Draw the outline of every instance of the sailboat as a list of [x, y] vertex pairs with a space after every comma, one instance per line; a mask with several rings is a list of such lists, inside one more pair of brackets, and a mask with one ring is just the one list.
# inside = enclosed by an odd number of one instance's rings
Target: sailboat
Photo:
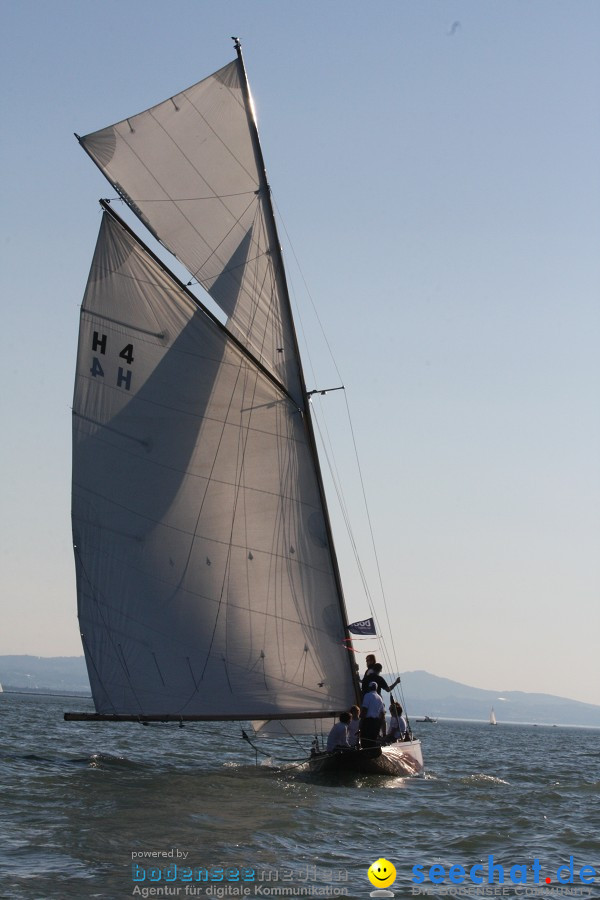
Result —
[[491, 707], [489, 719], [489, 724], [492, 725], [497, 725], [496, 715], [495, 714], [494, 709], [495, 708]]
[[[80, 630], [96, 713], [65, 713], [66, 720], [155, 722], [254, 721], [257, 734], [275, 724], [284, 731], [315, 733], [360, 699], [355, 660], [327, 505], [274, 214], [240, 43], [235, 38], [236, 58], [212, 75], [140, 114], [77, 139], [123, 201], [149, 231], [192, 275], [184, 285], [117, 213], [111, 201], [101, 201], [103, 215], [81, 311], [73, 410], [72, 518]], [[313, 745], [312, 765], [355, 769], [384, 774], [411, 774], [423, 768], [420, 741], [350, 752], [341, 760]]]

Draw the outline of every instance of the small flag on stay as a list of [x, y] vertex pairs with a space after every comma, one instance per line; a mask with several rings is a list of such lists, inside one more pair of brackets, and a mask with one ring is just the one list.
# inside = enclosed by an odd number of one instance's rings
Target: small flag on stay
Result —
[[358, 621], [348, 625], [348, 631], [353, 634], [366, 635], [375, 635], [376, 631], [373, 618], [369, 618], [364, 620]]

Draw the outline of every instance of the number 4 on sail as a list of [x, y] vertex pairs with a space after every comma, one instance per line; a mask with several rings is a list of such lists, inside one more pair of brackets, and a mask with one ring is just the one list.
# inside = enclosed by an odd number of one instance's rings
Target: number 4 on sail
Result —
[[[144, 112], [78, 139], [118, 194], [159, 242], [177, 257], [223, 313], [215, 316], [189, 287], [180, 282], [104, 200], [102, 222], [82, 307], [73, 412], [73, 468], [72, 513], [80, 629], [96, 713], [66, 713], [66, 719], [133, 721], [303, 720], [311, 731], [360, 700], [344, 600], [272, 204], [239, 41], [235, 59], [210, 77]], [[419, 741], [351, 753], [360, 770], [411, 773], [423, 768]], [[336, 766], [338, 754], [319, 754]]]

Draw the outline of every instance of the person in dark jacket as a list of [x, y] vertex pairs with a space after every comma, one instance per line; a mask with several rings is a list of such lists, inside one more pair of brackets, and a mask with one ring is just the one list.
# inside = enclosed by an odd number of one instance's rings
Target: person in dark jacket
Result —
[[399, 676], [393, 684], [389, 686], [385, 680], [381, 675], [382, 665], [379, 663], [374, 662], [367, 670], [362, 681], [361, 688], [363, 697], [369, 690], [369, 684], [374, 681], [377, 685], [377, 693], [380, 694], [382, 689], [390, 693], [400, 682], [400, 678]]

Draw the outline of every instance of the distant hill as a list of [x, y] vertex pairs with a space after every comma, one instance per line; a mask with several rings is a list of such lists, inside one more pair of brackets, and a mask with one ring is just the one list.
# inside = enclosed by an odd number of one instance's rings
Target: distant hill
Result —
[[487, 720], [493, 705], [499, 725], [503, 722], [574, 725], [600, 727], [600, 706], [580, 702], [551, 695], [510, 691], [491, 691], [472, 687], [419, 670], [402, 674], [402, 686], [411, 717], [422, 716]]
[[[600, 727], [600, 706], [550, 695], [508, 691], [490, 691], [468, 686], [424, 671], [414, 671], [402, 673], [402, 688], [411, 719], [428, 715], [433, 717], [474, 719], [487, 721], [493, 705], [499, 725], [505, 722], [572, 725]], [[19, 656], [0, 656], [0, 682], [6, 690], [72, 693], [91, 693], [83, 656], [48, 658], [23, 655]]]
[[90, 694], [90, 687], [84, 657], [59, 657], [49, 658], [26, 655], [0, 656], [0, 681], [5, 691], [15, 690], [19, 691], [52, 692], [73, 692]]

